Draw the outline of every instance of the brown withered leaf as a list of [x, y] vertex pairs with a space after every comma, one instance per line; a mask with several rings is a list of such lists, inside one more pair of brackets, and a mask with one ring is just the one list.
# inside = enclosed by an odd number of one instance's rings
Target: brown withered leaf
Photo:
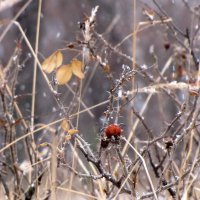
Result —
[[198, 94], [199, 96], [198, 91], [194, 90], [190, 90], [189, 93], [191, 96], [198, 96]]
[[0, 127], [4, 127], [6, 124], [6, 120], [2, 119], [0, 119]]
[[107, 64], [103, 66], [103, 71], [105, 74], [109, 74], [110, 72], [110, 66]]
[[82, 62], [76, 59], [74, 59], [73, 61], [72, 59], [70, 66], [72, 69], [73, 74], [79, 78], [82, 79], [84, 78], [83, 68], [84, 66]]
[[43, 71], [47, 73], [51, 73], [51, 72], [62, 64], [63, 60], [63, 55], [61, 51], [57, 51], [55, 52], [47, 58], [46, 58], [42, 64], [41, 68], [42, 68]]
[[22, 122], [22, 118], [20, 118], [16, 120], [15, 121], [12, 125], [16, 125], [15, 126], [21, 123]]
[[58, 85], [63, 85], [65, 84], [71, 79], [72, 75], [72, 69], [70, 65], [63, 65], [57, 70], [56, 75], [56, 79], [58, 83]]
[[65, 119], [61, 122], [61, 126], [64, 131], [68, 131], [70, 128], [70, 126], [67, 119]]

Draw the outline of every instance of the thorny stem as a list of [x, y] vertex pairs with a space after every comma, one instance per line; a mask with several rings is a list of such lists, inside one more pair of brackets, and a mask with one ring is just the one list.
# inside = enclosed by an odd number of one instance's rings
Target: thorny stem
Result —
[[[190, 168], [179, 178], [178, 178], [174, 181], [170, 183], [168, 183], [160, 188], [161, 189], [159, 189], [155, 192], [158, 194], [163, 191], [168, 189], [176, 185], [179, 181], [184, 179], [191, 171], [191, 168]], [[139, 199], [144, 199], [152, 197], [154, 195], [151, 191], [151, 193], [148, 193], [138, 198]], [[194, 167], [192, 168], [193, 170], [194, 171], [199, 164], [200, 160], [199, 157], [198, 159], [195, 163]]]
[[[106, 171], [102, 165], [101, 161], [100, 160], [100, 159], [95, 158], [93, 154], [90, 152], [92, 151], [88, 152], [87, 152], [85, 148], [79, 145], [78, 146], [78, 147], [83, 154], [89, 162], [93, 163], [98, 170], [101, 176], [105, 178], [106, 180], [110, 182], [115, 186], [118, 188], [120, 188], [121, 184], [121, 180], [116, 180], [111, 174]], [[131, 194], [131, 191], [125, 188], [123, 188], [122, 191], [127, 193], [130, 194]]]

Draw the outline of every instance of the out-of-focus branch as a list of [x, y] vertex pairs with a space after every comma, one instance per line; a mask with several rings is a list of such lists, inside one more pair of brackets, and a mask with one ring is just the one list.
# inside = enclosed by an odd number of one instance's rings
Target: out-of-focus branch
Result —
[[9, 8], [13, 7], [16, 3], [20, 2], [22, 0], [0, 0], [0, 11], [2, 11]]

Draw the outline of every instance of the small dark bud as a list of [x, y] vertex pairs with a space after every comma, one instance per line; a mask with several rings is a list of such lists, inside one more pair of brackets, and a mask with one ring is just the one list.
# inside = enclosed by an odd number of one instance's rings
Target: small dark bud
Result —
[[170, 43], [165, 43], [164, 46], [164, 47], [167, 51], [170, 47]]

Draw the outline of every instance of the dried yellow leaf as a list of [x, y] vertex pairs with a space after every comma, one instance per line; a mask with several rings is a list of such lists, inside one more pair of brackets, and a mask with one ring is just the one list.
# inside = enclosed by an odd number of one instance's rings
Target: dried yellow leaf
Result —
[[61, 51], [57, 51], [55, 52], [47, 58], [44, 61], [41, 66], [42, 70], [46, 72], [46, 73], [50, 73], [55, 69], [61, 65], [63, 61], [63, 55]]
[[45, 142], [43, 143], [42, 143], [38, 146], [42, 147], [46, 147], [49, 146], [49, 143]]
[[68, 129], [68, 134], [71, 135], [75, 134], [79, 132], [79, 130], [75, 129], [70, 129], [69, 131]]
[[67, 119], [65, 119], [61, 122], [61, 126], [64, 131], [68, 131], [70, 128], [70, 126]]
[[57, 70], [56, 75], [56, 79], [59, 85], [63, 85], [65, 84], [71, 79], [72, 75], [72, 70], [70, 65], [63, 65]]
[[73, 74], [79, 78], [82, 79], [84, 78], [83, 68], [84, 66], [82, 62], [76, 59], [72, 60], [72, 61], [70, 65], [72, 69]]
[[65, 140], [70, 140], [71, 139], [71, 135], [66, 135], [65, 138]]

